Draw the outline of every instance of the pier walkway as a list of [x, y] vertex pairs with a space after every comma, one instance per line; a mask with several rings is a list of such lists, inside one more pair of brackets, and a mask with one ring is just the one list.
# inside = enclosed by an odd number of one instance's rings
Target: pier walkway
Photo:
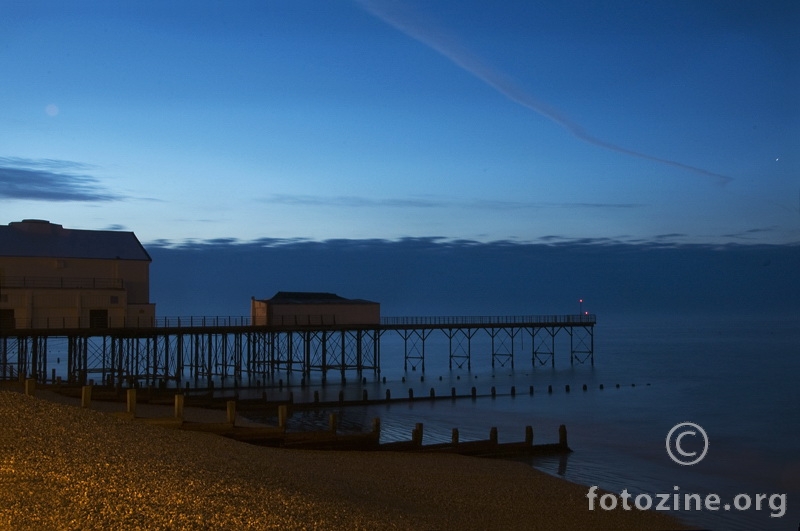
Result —
[[305, 377], [318, 372], [323, 382], [331, 372], [345, 378], [348, 372], [381, 374], [382, 353], [390, 349], [393, 363], [402, 355], [403, 371], [425, 371], [427, 359], [447, 355], [450, 369], [473, 369], [475, 363], [485, 363], [488, 358], [492, 367], [514, 367], [522, 360], [530, 366], [555, 366], [557, 337], [568, 335], [570, 364], [594, 363], [594, 338], [595, 314], [580, 315], [387, 317], [378, 324], [343, 325], [300, 322], [275, 326], [254, 326], [245, 318], [215, 317], [161, 318], [143, 327], [111, 328], [82, 327], [0, 329], [0, 379], [31, 378], [41, 382], [63, 379], [71, 383], [84, 384], [91, 379], [103, 384], [118, 387], [135, 385], [213, 387], [217, 383], [246, 387], [266, 386], [278, 374], [299, 373]]

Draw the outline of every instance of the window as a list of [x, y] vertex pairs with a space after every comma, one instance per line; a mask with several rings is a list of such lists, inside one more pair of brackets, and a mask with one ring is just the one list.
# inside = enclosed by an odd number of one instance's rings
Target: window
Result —
[[14, 309], [0, 309], [0, 329], [15, 329]]
[[108, 310], [90, 310], [89, 314], [90, 320], [90, 328], [108, 328]]
[[110, 303], [113, 304], [119, 304], [119, 296], [111, 296], [110, 299]]

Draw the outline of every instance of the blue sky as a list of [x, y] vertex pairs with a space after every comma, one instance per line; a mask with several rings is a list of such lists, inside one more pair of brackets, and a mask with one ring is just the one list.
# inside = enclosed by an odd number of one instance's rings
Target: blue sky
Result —
[[546, 242], [587, 238], [626, 242], [731, 243], [795, 243], [800, 241], [800, 6], [796, 1], [530, 2], [332, 0], [147, 2], [55, 1], [0, 2], [0, 223], [39, 217], [73, 228], [133, 230], [142, 241], [279, 238], [312, 240], [423, 237], [489, 241]]

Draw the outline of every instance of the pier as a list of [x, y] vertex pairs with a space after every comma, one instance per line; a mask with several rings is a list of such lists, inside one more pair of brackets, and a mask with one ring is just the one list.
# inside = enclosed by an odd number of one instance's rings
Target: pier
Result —
[[451, 369], [473, 369], [478, 364], [490, 364], [492, 368], [515, 368], [520, 362], [530, 367], [556, 366], [556, 337], [567, 335], [569, 364], [594, 364], [594, 330], [596, 315], [574, 315], [417, 317], [383, 317], [377, 325], [340, 325], [309, 322], [276, 325], [252, 325], [247, 317], [159, 318], [140, 327], [100, 328], [88, 323], [70, 328], [3, 328], [0, 332], [0, 380], [29, 379], [43, 383], [62, 379], [69, 383], [84, 385], [90, 381], [117, 388], [142, 386], [191, 388], [238, 387], [259, 387], [273, 385], [279, 374], [297, 375], [304, 381], [316, 373], [323, 383], [332, 375], [337, 375], [344, 381], [351, 372], [360, 378], [364, 372], [381, 375], [382, 353], [392, 344], [392, 363], [398, 363], [402, 356], [403, 370], [425, 372], [427, 360], [446, 356]]

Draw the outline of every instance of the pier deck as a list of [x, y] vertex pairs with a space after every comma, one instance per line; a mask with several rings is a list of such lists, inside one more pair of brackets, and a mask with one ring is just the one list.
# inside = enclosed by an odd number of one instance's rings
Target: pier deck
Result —
[[265, 385], [279, 374], [298, 373], [306, 377], [317, 371], [324, 382], [329, 373], [339, 374], [343, 380], [348, 372], [381, 374], [382, 353], [391, 342], [397, 359], [402, 354], [403, 370], [425, 371], [426, 358], [447, 355], [450, 368], [473, 370], [476, 346], [480, 343], [481, 360], [491, 359], [491, 367], [514, 367], [522, 358], [533, 367], [545, 365], [555, 366], [557, 336], [565, 332], [569, 337], [569, 359], [571, 364], [594, 363], [594, 337], [595, 315], [536, 315], [532, 316], [479, 316], [385, 317], [376, 325], [299, 324], [275, 326], [253, 326], [244, 318], [166, 318], [157, 320], [148, 327], [12, 329], [0, 329], [0, 379], [31, 378], [43, 382], [60, 378], [72, 383], [85, 384], [91, 379], [116, 387], [140, 385], [211, 387], [228, 382], [243, 387]]

